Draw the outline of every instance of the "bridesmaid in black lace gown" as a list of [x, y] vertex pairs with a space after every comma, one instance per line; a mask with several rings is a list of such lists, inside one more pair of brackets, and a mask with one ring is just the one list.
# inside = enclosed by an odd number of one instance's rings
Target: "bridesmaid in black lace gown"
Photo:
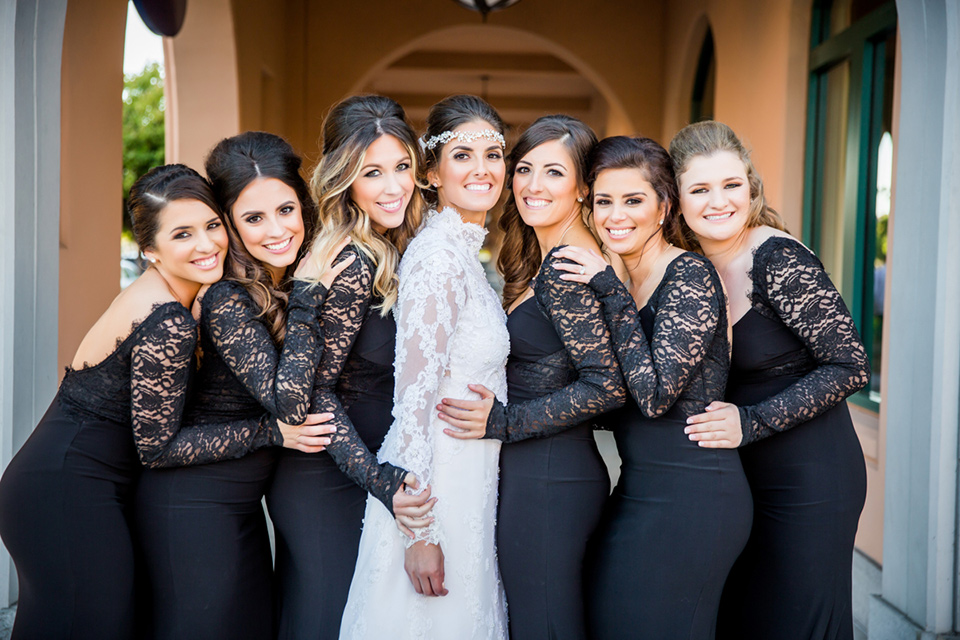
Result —
[[563, 281], [552, 264], [555, 247], [564, 244], [600, 250], [582, 217], [582, 203], [586, 195], [587, 157], [597, 139], [585, 124], [567, 116], [547, 116], [536, 121], [522, 134], [508, 160], [509, 194], [500, 223], [505, 235], [498, 265], [505, 278], [504, 297], [511, 348], [507, 365], [508, 405], [503, 407], [484, 386], [471, 387], [485, 398], [481, 401], [443, 400], [440, 417], [465, 431], [446, 429], [446, 434], [461, 438], [486, 436], [502, 440], [497, 539], [498, 556], [507, 599], [510, 635], [520, 640], [585, 638], [582, 583], [583, 556], [609, 490], [609, 477], [592, 435], [592, 417], [624, 404], [625, 392], [597, 295], [586, 286]]
[[[210, 154], [205, 165], [219, 203], [225, 212], [232, 246], [224, 280], [211, 286], [202, 299], [200, 316], [202, 357], [194, 392], [185, 415], [186, 428], [203, 431], [207, 425], [268, 414], [282, 421], [299, 424], [307, 417], [310, 393], [323, 345], [318, 312], [330, 282], [347, 263], [335, 266], [309, 260], [298, 266], [295, 274], [313, 279], [324, 273], [322, 285], [287, 281], [316, 220], [312, 201], [298, 172], [301, 160], [284, 140], [269, 133], [251, 132], [223, 140]], [[272, 570], [269, 541], [261, 502], [275, 465], [278, 450], [272, 448], [246, 452], [239, 458], [202, 466], [144, 472], [137, 496], [139, 537], [152, 591], [152, 625], [155, 638], [272, 638], [273, 630]], [[351, 428], [331, 434], [328, 452], [364, 478], [371, 478], [387, 502], [403, 480], [403, 471], [390, 467], [382, 471]], [[317, 437], [320, 427], [288, 428], [289, 446], [297, 446], [297, 434]], [[300, 449], [316, 453], [323, 447], [304, 445]], [[281, 444], [278, 430], [273, 444]]]
[[201, 286], [220, 279], [228, 241], [209, 184], [198, 173], [180, 164], [152, 169], [131, 188], [129, 206], [136, 240], [152, 265], [142, 276], [119, 295], [84, 338], [48, 411], [6, 470], [0, 483], [0, 534], [17, 567], [20, 592], [12, 638], [131, 638], [134, 634], [134, 547], [129, 526], [134, 487], [142, 464], [152, 467], [195, 463], [230, 453], [237, 442], [252, 447], [269, 443], [269, 435], [256, 420], [222, 427], [203, 433], [178, 430], [196, 341], [196, 324], [188, 309]]
[[[354, 428], [370, 451], [377, 452], [392, 421], [394, 379], [393, 368], [396, 327], [391, 310], [397, 295], [396, 267], [401, 253], [420, 225], [423, 204], [417, 189], [418, 145], [401, 106], [391, 99], [378, 96], [357, 96], [344, 100], [332, 109], [323, 126], [323, 157], [314, 174], [311, 187], [318, 204], [320, 229], [312, 247], [312, 261], [325, 261], [338, 254], [347, 240], [352, 244], [343, 253], [357, 258], [333, 284], [321, 311], [324, 346], [310, 401], [311, 411], [333, 414], [338, 430]], [[286, 450], [281, 453], [266, 501], [276, 532], [276, 578], [280, 638], [337, 638], [357, 555], [369, 482], [355, 469], [339, 464], [335, 458]], [[419, 516], [429, 510], [429, 491], [419, 496], [397, 496], [389, 502], [403, 475], [388, 475], [393, 466], [385, 462], [385, 478], [378, 481], [391, 492], [375, 493], [402, 523], [418, 527], [427, 521], [403, 518], [403, 513]]]
[[705, 447], [738, 447], [753, 495], [754, 517], [750, 539], [728, 578], [723, 596], [717, 637], [735, 639], [849, 639], [853, 638], [851, 564], [858, 519], [865, 500], [866, 482], [863, 454], [844, 399], [866, 385], [870, 374], [866, 354], [849, 312], [818, 259], [808, 249], [784, 232], [779, 216], [765, 205], [761, 181], [736, 135], [721, 123], [705, 122], [684, 128], [670, 144], [677, 171], [683, 217], [705, 254], [715, 264], [728, 289], [734, 322], [732, 364], [725, 402], [714, 402], [691, 420], [690, 438]]
[[723, 583], [749, 535], [752, 507], [749, 488], [736, 451], [700, 448], [685, 436], [686, 417], [701, 413], [710, 402], [722, 398], [730, 363], [726, 299], [718, 274], [707, 259], [673, 245], [681, 243], [676, 185], [669, 155], [659, 144], [647, 138], [613, 137], [600, 142], [594, 154], [590, 183], [595, 224], [605, 245], [623, 259], [630, 279], [626, 287], [599, 254], [568, 247], [557, 253], [574, 264], [557, 264], [565, 280], [588, 283], [600, 298], [631, 397], [625, 408], [610, 417], [622, 462], [620, 478], [591, 543], [591, 557], [585, 585], [590, 638], [621, 639], [627, 629], [648, 640], [713, 640]]

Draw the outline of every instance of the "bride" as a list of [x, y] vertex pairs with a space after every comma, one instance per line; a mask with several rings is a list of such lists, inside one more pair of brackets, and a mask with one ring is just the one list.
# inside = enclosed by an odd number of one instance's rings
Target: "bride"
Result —
[[505, 318], [497, 295], [488, 284], [477, 254], [487, 232], [483, 227], [487, 212], [498, 201], [505, 177], [503, 123], [494, 109], [478, 97], [464, 95], [448, 97], [431, 108], [423, 140], [428, 178], [436, 193], [422, 230], [410, 244], [399, 267], [393, 422], [378, 457], [412, 471], [437, 496], [430, 525], [416, 530], [415, 541], [400, 535], [388, 512], [368, 498], [357, 563], [341, 625], [340, 638], [356, 639], [407, 638], [506, 638], [506, 607], [496, 559], [495, 524], [497, 501], [499, 442], [494, 440], [458, 440], [441, 436], [445, 423], [439, 420], [436, 408], [441, 397], [478, 398], [466, 385], [479, 382], [493, 391], [501, 402], [506, 402], [505, 363], [509, 350]]

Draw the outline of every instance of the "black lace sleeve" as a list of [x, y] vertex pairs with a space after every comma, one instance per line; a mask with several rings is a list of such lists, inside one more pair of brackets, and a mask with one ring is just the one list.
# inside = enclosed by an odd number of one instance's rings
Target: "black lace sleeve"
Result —
[[809, 420], [835, 406], [847, 397], [866, 386], [869, 381], [870, 370], [866, 353], [848, 309], [816, 256], [798, 242], [790, 238], [774, 237], [764, 242], [756, 252], [752, 274], [754, 306], [761, 305], [773, 311], [780, 319], [805, 345], [817, 363], [817, 367], [788, 388], [760, 403], [740, 408], [744, 445], [764, 438]]
[[287, 306], [286, 332], [282, 349], [278, 349], [253, 300], [239, 284], [225, 281], [213, 285], [203, 298], [201, 321], [224, 362], [250, 394], [274, 417], [291, 424], [301, 424], [306, 418], [314, 375], [323, 347], [319, 318], [319, 310], [327, 290], [321, 285], [312, 286], [305, 282], [294, 281]]
[[553, 324], [577, 372], [577, 379], [565, 387], [536, 399], [504, 406], [496, 399], [488, 420], [486, 437], [512, 442], [535, 437], [547, 437], [622, 405], [626, 397], [623, 380], [612, 349], [610, 335], [604, 322], [601, 302], [588, 286], [559, 279], [562, 272], [552, 267], [554, 249], [546, 257], [535, 281], [534, 290], [537, 301]]
[[639, 313], [633, 298], [610, 267], [594, 276], [589, 283], [603, 302], [604, 316], [610, 328], [615, 352], [631, 394], [643, 414], [650, 418], [661, 416], [672, 407], [700, 367], [710, 342], [715, 338], [719, 323], [725, 312], [725, 298], [716, 271], [705, 259], [687, 252], [674, 260], [667, 267], [662, 281], [652, 296], [656, 301], [652, 336], [649, 343], [641, 325]]
[[358, 254], [357, 258], [335, 281], [322, 308], [321, 315], [324, 340], [323, 355], [315, 378], [311, 402], [311, 413], [330, 412], [335, 416], [331, 424], [337, 428], [326, 449], [344, 474], [383, 503], [393, 515], [392, 498], [402, 484], [407, 471], [388, 462], [380, 464], [363, 442], [343, 408], [335, 392], [337, 382], [363, 321], [372, 297], [373, 272], [368, 260], [353, 247], [347, 247], [341, 257], [353, 252]]
[[251, 450], [273, 444], [273, 430], [268, 427], [266, 418], [239, 421], [200, 428], [180, 429], [188, 381], [197, 339], [197, 325], [187, 310], [179, 305], [171, 305], [172, 313], [167, 314], [159, 323], [140, 332], [131, 352], [131, 410], [134, 439], [142, 462], [147, 467], [183, 466], [239, 457]]

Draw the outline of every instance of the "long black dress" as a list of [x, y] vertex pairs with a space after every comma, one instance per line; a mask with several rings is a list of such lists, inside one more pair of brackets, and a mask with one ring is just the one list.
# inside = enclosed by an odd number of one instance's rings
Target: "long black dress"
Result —
[[[137, 533], [151, 594], [144, 615], [151, 615], [154, 638], [271, 638], [273, 633], [272, 570], [268, 532], [261, 502], [275, 463], [275, 447], [243, 452], [234, 459], [198, 466], [144, 471], [137, 493]], [[201, 365], [184, 418], [184, 430], [204, 431], [210, 425], [269, 414], [293, 424], [304, 421], [313, 375], [322, 347], [317, 309], [327, 291], [296, 282], [288, 301], [286, 334], [282, 351], [278, 350], [256, 305], [242, 285], [228, 280], [212, 285], [203, 298], [201, 308]], [[283, 438], [273, 422], [272, 444], [280, 444]]]
[[720, 278], [708, 260], [694, 253], [684, 253], [669, 263], [662, 280], [644, 307], [638, 311], [631, 296], [610, 267], [589, 282], [601, 299], [614, 344], [632, 398], [623, 409], [605, 419], [612, 425], [622, 463], [620, 479], [604, 508], [603, 518], [591, 542], [590, 566], [585, 587], [590, 637], [599, 640], [632, 637], [654, 640], [713, 640], [720, 598], [728, 572], [748, 540], [753, 502], [737, 451], [701, 448], [684, 434], [687, 417], [701, 413], [707, 404], [723, 397], [730, 361], [726, 304]]
[[178, 430], [196, 341], [196, 323], [182, 304], [172, 302], [158, 305], [102, 362], [76, 370], [68, 367], [58, 393], [42, 420], [7, 468], [0, 483], [0, 533], [17, 566], [21, 594], [12, 638], [124, 639], [134, 635], [134, 548], [130, 526], [133, 495], [142, 464], [152, 466], [195, 463], [269, 443], [269, 433], [256, 421], [220, 426], [205, 433]]
[[[402, 482], [405, 471], [386, 463], [383, 472], [368, 476], [372, 467], [340, 468], [331, 456], [282, 450], [267, 495], [267, 506], [275, 528], [276, 552], [275, 569], [279, 638], [337, 638], [356, 562], [368, 487], [392, 512], [392, 497]], [[335, 281], [321, 311], [325, 347], [311, 399], [312, 412], [333, 412], [339, 429], [352, 425], [369, 451], [377, 452], [392, 421], [394, 380], [393, 363], [397, 328], [392, 313], [381, 318], [379, 299], [372, 296], [374, 266], [366, 255], [351, 247], [345, 250], [359, 256]]]
[[866, 492], [865, 466], [862, 451], [844, 399], [866, 385], [870, 376], [867, 358], [850, 314], [816, 256], [794, 239], [776, 237], [766, 240], [755, 252], [752, 274], [751, 309], [734, 325], [732, 365], [726, 399], [740, 407], [744, 438], [739, 452], [754, 498], [754, 523], [747, 546], [734, 566], [724, 590], [717, 637], [732, 640], [853, 639], [851, 566], [855, 535]]
[[508, 406], [496, 403], [488, 421], [487, 436], [501, 440], [497, 549], [508, 608], [510, 636], [518, 640], [585, 638], [582, 580], [583, 560], [589, 538], [600, 518], [601, 508], [609, 492], [609, 477], [593, 437], [591, 418], [623, 404], [626, 395], [599, 301], [589, 286], [560, 280], [552, 250], [544, 261], [533, 287], [536, 295], [517, 306], [507, 318], [511, 349], [507, 364]]

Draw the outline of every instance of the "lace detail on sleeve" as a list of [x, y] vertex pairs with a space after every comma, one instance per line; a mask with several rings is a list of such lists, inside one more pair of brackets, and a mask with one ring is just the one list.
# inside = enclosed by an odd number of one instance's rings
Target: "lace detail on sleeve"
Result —
[[[604, 313], [613, 337], [614, 348], [633, 398], [644, 415], [651, 418], [662, 416], [677, 402], [707, 356], [710, 343], [717, 335], [719, 323], [726, 316], [724, 294], [715, 270], [703, 258], [687, 253], [678, 257], [668, 265], [661, 283], [650, 299], [656, 303], [652, 337], [649, 343], [642, 327], [638, 310], [632, 297], [610, 267], [595, 276], [589, 284], [602, 298]], [[726, 333], [725, 321], [722, 330]]]
[[295, 281], [287, 304], [287, 327], [283, 347], [279, 351], [252, 300], [241, 286], [230, 282], [223, 282], [213, 285], [204, 297], [202, 319], [204, 325], [224, 362], [245, 388], [268, 412], [284, 422], [299, 424], [305, 420], [314, 376], [323, 346], [318, 313], [327, 290], [321, 285], [311, 287], [308, 283]]
[[[399, 435], [399, 461], [418, 477], [422, 488], [433, 481], [434, 430], [431, 425], [440, 385], [450, 362], [449, 343], [456, 329], [459, 310], [465, 305], [467, 293], [463, 269], [457, 257], [449, 250], [437, 249], [404, 272], [400, 282], [397, 306], [397, 337], [395, 367], [396, 380], [393, 415], [395, 420], [393, 427]], [[416, 539], [439, 545], [442, 541], [439, 519], [434, 511], [435, 520], [431, 525], [415, 530]], [[408, 539], [408, 546], [414, 542]]]
[[361, 326], [371, 300], [373, 282], [371, 268], [364, 256], [351, 247], [344, 251], [358, 253], [357, 258], [335, 281], [321, 311], [324, 340], [323, 356], [318, 368], [311, 401], [312, 413], [330, 412], [334, 414], [333, 424], [337, 430], [326, 449], [344, 474], [383, 503], [392, 514], [392, 498], [402, 484], [407, 471], [389, 463], [380, 464], [363, 442], [352, 424], [335, 392], [337, 382]]
[[589, 287], [559, 279], [561, 272], [552, 266], [554, 249], [546, 257], [535, 282], [534, 289], [537, 301], [553, 324], [576, 371], [576, 379], [563, 388], [536, 399], [509, 405], [505, 408], [496, 400], [488, 422], [487, 435], [509, 443], [534, 437], [548, 437], [622, 405], [626, 397], [623, 379], [612, 348], [609, 332], [604, 323], [600, 301]]
[[763, 402], [740, 409], [745, 444], [770, 436], [816, 417], [867, 385], [870, 373], [867, 356], [849, 311], [816, 256], [798, 242], [789, 238], [775, 237], [767, 240], [757, 250], [752, 274], [754, 306], [763, 305], [774, 311], [780, 319], [805, 345], [816, 361], [816, 367], [797, 382]]
[[178, 314], [164, 318], [157, 326], [141, 332], [131, 351], [131, 411], [134, 437], [142, 463], [149, 467], [183, 466], [239, 457], [251, 450], [271, 444], [273, 432], [266, 423], [268, 418], [240, 421], [200, 428], [181, 429], [181, 420], [197, 336], [196, 324], [184, 308]]

